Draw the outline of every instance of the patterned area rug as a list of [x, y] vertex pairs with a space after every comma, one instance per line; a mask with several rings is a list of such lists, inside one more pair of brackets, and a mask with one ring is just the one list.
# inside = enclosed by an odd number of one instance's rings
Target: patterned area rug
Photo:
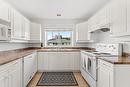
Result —
[[74, 76], [73, 72], [44, 72], [41, 77], [38, 83], [37, 82], [37, 86], [78, 86], [78, 84]]

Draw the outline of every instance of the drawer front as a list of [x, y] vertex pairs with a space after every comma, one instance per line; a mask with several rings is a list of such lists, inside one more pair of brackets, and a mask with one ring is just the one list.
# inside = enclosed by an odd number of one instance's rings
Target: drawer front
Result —
[[114, 65], [103, 60], [99, 59], [98, 60], [98, 67], [101, 68], [108, 69], [112, 71], [113, 71], [114, 67]]
[[16, 60], [15, 60], [6, 64], [1, 65], [0, 67], [0, 71], [2, 71], [6, 69], [9, 69], [10, 67], [17, 66], [17, 64], [22, 60], [20, 59]]

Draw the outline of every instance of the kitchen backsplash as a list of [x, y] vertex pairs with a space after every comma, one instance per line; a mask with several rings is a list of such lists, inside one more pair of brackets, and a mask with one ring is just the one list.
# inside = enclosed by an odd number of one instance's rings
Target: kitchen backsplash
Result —
[[112, 37], [110, 36], [110, 32], [109, 31], [107, 32], [97, 31], [93, 33], [92, 34], [92, 40], [93, 38], [95, 42], [87, 45], [89, 47], [95, 47], [96, 43], [119, 43], [123, 44], [123, 52], [125, 52], [130, 53], [130, 38], [129, 40], [130, 36], [120, 37]]
[[17, 49], [29, 47], [29, 44], [25, 44], [17, 43], [0, 43], [0, 51], [4, 51]]

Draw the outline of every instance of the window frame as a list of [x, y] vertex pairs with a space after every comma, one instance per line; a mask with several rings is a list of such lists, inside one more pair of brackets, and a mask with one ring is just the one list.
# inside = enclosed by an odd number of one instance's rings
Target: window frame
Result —
[[[45, 43], [45, 47], [72, 47], [74, 45], [73, 42], [73, 30], [46, 30], [44, 31]], [[71, 32], [71, 44], [69, 45], [61, 45], [53, 46], [55, 45], [51, 46], [47, 45], [47, 40], [48, 36], [47, 38], [47, 32]]]

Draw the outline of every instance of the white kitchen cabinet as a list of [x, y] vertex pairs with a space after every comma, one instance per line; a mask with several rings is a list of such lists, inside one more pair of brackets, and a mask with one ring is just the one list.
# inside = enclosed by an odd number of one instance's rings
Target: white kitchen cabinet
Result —
[[49, 68], [49, 60], [48, 55], [49, 57], [48, 52], [38, 52], [38, 71], [47, 71]]
[[16, 60], [12, 62], [5, 64], [1, 66], [0, 67], [0, 87], [22, 87], [22, 61], [23, 60], [20, 59]]
[[14, 63], [14, 65], [10, 68], [9, 73], [9, 87], [23, 87], [21, 86], [22, 84], [22, 61], [20, 59], [20, 62]]
[[28, 86], [27, 85], [33, 77], [37, 71], [37, 54], [35, 53], [32, 54], [25, 57], [24, 58], [24, 87]]
[[30, 21], [24, 16], [16, 10], [14, 8], [10, 7], [10, 15], [9, 15], [11, 23], [11, 27], [12, 31], [11, 32], [11, 36], [12, 40], [29, 40], [30, 38]]
[[0, 0], [0, 19], [4, 21], [10, 22], [9, 17], [9, 6], [4, 0]]
[[129, 83], [130, 79], [129, 77], [130, 75], [129, 76], [130, 71], [130, 65], [128, 64], [113, 64], [105, 61], [101, 59], [98, 59], [98, 79], [97, 81], [98, 87], [129, 87], [130, 85], [130, 81]]
[[30, 40], [30, 19], [29, 21], [26, 17], [25, 19], [25, 40]]
[[90, 32], [97, 31], [95, 30], [99, 29], [99, 24], [100, 16], [98, 12], [98, 14], [96, 13], [95, 15], [91, 17], [88, 21], [88, 31]]
[[12, 28], [12, 38], [15, 39], [22, 39], [22, 16], [17, 10], [13, 9], [12, 10], [11, 12], [13, 13], [11, 13], [13, 18], [12, 17], [13, 22], [11, 23], [13, 27]]
[[30, 40], [36, 42], [41, 42], [41, 24], [33, 23], [31, 21], [30, 28]]
[[109, 2], [99, 11], [98, 11], [96, 15], [97, 15], [97, 18], [94, 20], [98, 20], [97, 23], [97, 24], [99, 27], [99, 29], [103, 28], [106, 27], [104, 28], [109, 28], [110, 26], [110, 7]]
[[111, 30], [112, 36], [123, 36], [127, 34], [127, 13], [126, 0], [112, 0], [110, 6], [110, 14], [111, 26]]
[[109, 28], [110, 22], [110, 6], [108, 1], [108, 4], [107, 4], [101, 9], [93, 16], [88, 20], [88, 32], [93, 32], [100, 29], [105, 27], [106, 29], [106, 27]]
[[38, 71], [79, 71], [79, 62], [80, 64], [79, 59], [79, 52], [39, 52], [38, 55]]
[[112, 64], [107, 63], [103, 61], [99, 60], [98, 65], [99, 63], [98, 74], [98, 87], [114, 87], [113, 80], [114, 80], [113, 77], [113, 73], [114, 73], [112, 69], [112, 67], [113, 69]]
[[83, 23], [76, 24], [76, 42], [88, 42], [90, 39], [90, 34], [89, 36], [90, 33], [88, 31], [88, 23], [87, 22], [83, 22]]
[[[48, 67], [50, 71], [57, 71], [62, 69], [60, 69], [60, 66], [63, 66], [60, 64], [61, 63], [60, 55], [57, 52], [48, 52], [49, 67]], [[62, 63], [63, 63], [63, 62]], [[64, 65], [64, 64], [63, 64]]]
[[22, 16], [21, 19], [22, 17], [21, 21], [22, 19], [22, 39], [26, 40], [30, 40], [30, 22], [26, 17]]
[[3, 87], [9, 87], [9, 85], [8, 80], [9, 82], [8, 75], [8, 71], [3, 71], [5, 70], [1, 71], [0, 72], [0, 86]]

